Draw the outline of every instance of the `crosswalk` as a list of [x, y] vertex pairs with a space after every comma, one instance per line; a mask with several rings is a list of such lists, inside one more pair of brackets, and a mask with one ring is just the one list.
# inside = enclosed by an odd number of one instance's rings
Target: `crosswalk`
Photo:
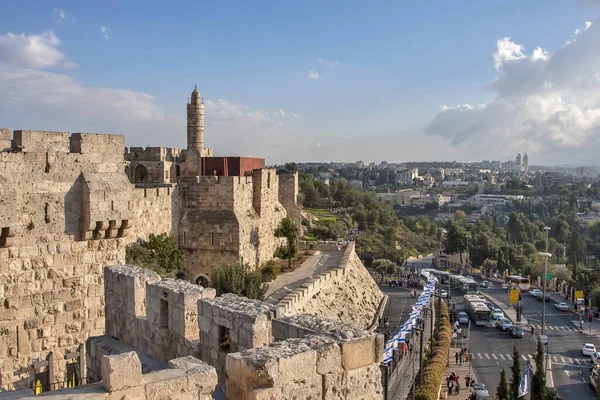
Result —
[[[555, 363], [568, 364], [584, 366], [588, 366], [590, 363], [590, 358], [583, 358], [569, 357], [557, 355], [552, 355], [552, 361]], [[501, 362], [502, 361], [513, 361], [512, 354], [492, 353], [473, 353], [474, 361], [479, 360], [493, 360]], [[523, 361], [531, 360], [532, 363], [534, 360], [535, 354], [521, 354], [520, 356]]]
[[[558, 326], [546, 325], [546, 329], [549, 331], [579, 331], [579, 329], [574, 326]], [[535, 325], [536, 324], [532, 325], [535, 326], [541, 333], [542, 326], [540, 325]]]

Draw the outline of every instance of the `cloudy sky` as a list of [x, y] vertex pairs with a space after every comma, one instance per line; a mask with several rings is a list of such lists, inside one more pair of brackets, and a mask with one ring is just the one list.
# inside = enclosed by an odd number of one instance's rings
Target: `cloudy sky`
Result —
[[269, 164], [290, 161], [382, 161], [507, 159], [528, 151], [532, 164], [600, 164], [596, 155], [600, 143], [600, 2], [594, 0], [545, 0], [378, 1], [330, 0], [183, 1], [172, 3], [161, 1], [38, 1], [2, 2], [3, 20], [0, 30], [0, 127], [31, 129], [124, 134], [128, 145], [185, 147], [185, 104], [196, 83], [206, 103], [205, 143], [219, 155], [264, 156]]

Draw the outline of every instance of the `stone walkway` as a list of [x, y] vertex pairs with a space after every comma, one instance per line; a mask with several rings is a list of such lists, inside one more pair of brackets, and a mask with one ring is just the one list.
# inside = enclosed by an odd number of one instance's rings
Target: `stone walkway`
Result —
[[[441, 383], [440, 399], [451, 398], [457, 400], [468, 400], [470, 393], [470, 388], [467, 388], [465, 382], [465, 377], [470, 373], [471, 377], [477, 382], [477, 378], [474, 373], [473, 368], [469, 368], [470, 362], [464, 362], [460, 365], [455, 365], [455, 353], [461, 350], [458, 348], [450, 348], [450, 365], [446, 367]], [[447, 386], [446, 379], [451, 373], [452, 371], [459, 377], [460, 389], [459, 394], [447, 394]], [[491, 388], [485, 388], [489, 390]]]
[[288, 294], [299, 287], [314, 276], [339, 266], [344, 250], [337, 251], [317, 252], [302, 263], [300, 267], [291, 272], [282, 274], [277, 277], [275, 281], [269, 282], [266, 294], [266, 302], [275, 305]]

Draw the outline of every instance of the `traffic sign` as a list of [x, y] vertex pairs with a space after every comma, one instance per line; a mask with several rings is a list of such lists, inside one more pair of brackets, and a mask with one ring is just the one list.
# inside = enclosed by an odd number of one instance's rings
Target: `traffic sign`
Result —
[[547, 335], [540, 335], [540, 340], [542, 344], [546, 344], [548, 343], [548, 339]]
[[511, 289], [509, 293], [509, 300], [510, 304], [518, 304], [520, 291], [519, 289]]
[[583, 291], [581, 290], [576, 290], [575, 293], [575, 298], [578, 299], [582, 299], [584, 298]]
[[552, 275], [551, 273], [547, 273], [546, 275], [545, 273], [545, 280], [547, 281], [551, 281], [552, 279]]

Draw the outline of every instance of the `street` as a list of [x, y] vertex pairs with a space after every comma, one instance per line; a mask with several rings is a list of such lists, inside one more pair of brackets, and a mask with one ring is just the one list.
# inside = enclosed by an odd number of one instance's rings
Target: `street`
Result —
[[[562, 398], [584, 400], [597, 398], [589, 383], [589, 369], [590, 357], [582, 355], [581, 347], [585, 343], [591, 343], [600, 346], [600, 339], [583, 335], [571, 321], [579, 319], [572, 311], [560, 311], [554, 308], [554, 301], [545, 302], [546, 321], [548, 341], [548, 350], [552, 360], [552, 369], [555, 387]], [[471, 326], [470, 351], [473, 355], [473, 368], [478, 380], [486, 385], [492, 395], [495, 394], [500, 375], [500, 369], [504, 368], [509, 380], [511, 375], [513, 345], [516, 345], [521, 361], [521, 371], [523, 371], [527, 360], [535, 355], [536, 343], [530, 340], [529, 327], [524, 327], [526, 332], [524, 339], [512, 339], [508, 333], [494, 327], [487, 328]], [[526, 293], [522, 294], [523, 315], [535, 328], [536, 335], [541, 333], [541, 312], [543, 303]], [[488, 294], [508, 304], [508, 291], [502, 289], [496, 284], [494, 289], [486, 290]], [[452, 290], [453, 298], [457, 309], [464, 309], [464, 296], [459, 290]], [[553, 293], [550, 298], [559, 298], [559, 294]], [[589, 329], [587, 319], [583, 326]]]

